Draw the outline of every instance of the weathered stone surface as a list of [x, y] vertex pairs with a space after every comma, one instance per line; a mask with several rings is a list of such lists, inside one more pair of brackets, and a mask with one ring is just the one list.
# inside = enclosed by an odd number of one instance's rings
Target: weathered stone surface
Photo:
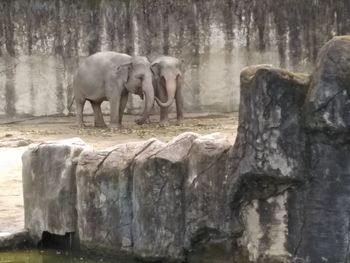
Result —
[[80, 243], [83, 248], [91, 250], [107, 251], [111, 253], [132, 252], [132, 247], [133, 243], [131, 229], [133, 213], [132, 208], [133, 177], [132, 172], [132, 164], [135, 158], [143, 152], [158, 149], [164, 144], [154, 139], [151, 139], [145, 142], [122, 144], [103, 151], [86, 150], [81, 153], [77, 169], [77, 198], [78, 224]]
[[233, 229], [237, 231], [241, 228], [241, 233], [237, 232], [237, 249], [236, 260], [241, 261], [246, 260], [250, 262], [288, 262], [290, 255], [287, 242], [288, 236], [288, 190], [306, 180], [306, 157], [305, 153], [306, 137], [303, 127], [303, 107], [309, 84], [309, 75], [297, 74], [265, 65], [260, 65], [247, 68], [241, 72], [241, 96], [238, 133], [235, 144], [230, 151], [230, 157], [228, 165], [229, 195], [233, 216], [232, 221], [241, 226]]
[[[228, 155], [228, 151], [231, 145], [225, 136], [219, 133], [201, 136], [194, 140], [188, 156], [188, 171], [186, 175], [184, 184], [185, 222], [185, 248], [190, 252], [200, 251], [201, 254], [209, 244], [218, 243], [224, 240], [226, 241], [232, 239], [232, 234], [230, 230], [229, 209], [227, 199], [227, 185], [226, 163]], [[216, 259], [210, 258], [211, 262]]]
[[[311, 84], [309, 76], [292, 73], [265, 65], [246, 68], [241, 75], [241, 98], [238, 134], [235, 144], [232, 148], [222, 135], [214, 134], [206, 136], [190, 133], [182, 134], [166, 144], [156, 140], [140, 143], [121, 145], [105, 151], [85, 150], [80, 156], [77, 178], [78, 193], [77, 200], [80, 243], [87, 248], [119, 253], [124, 252], [147, 261], [165, 262], [170, 261], [197, 263], [248, 262], [273, 263], [280, 262], [350, 262], [350, 180], [350, 146], [348, 114], [349, 108], [348, 85], [350, 37], [336, 37], [321, 50]], [[67, 168], [73, 172], [72, 157], [72, 145], [65, 153], [61, 144], [51, 151], [50, 145], [40, 145], [29, 150], [24, 156], [24, 179], [26, 204], [30, 209], [27, 225], [32, 236], [36, 236], [44, 230], [62, 233], [72, 231], [72, 203], [65, 209], [56, 209], [57, 203], [65, 200], [56, 192], [64, 185], [75, 197], [74, 187], [64, 175]], [[67, 220], [60, 225], [49, 216], [47, 206], [54, 208], [56, 218]], [[80, 144], [78, 152], [85, 148]]]
[[349, 220], [350, 189], [349, 128], [349, 107], [348, 84], [350, 80], [350, 37], [334, 37], [321, 49], [307, 95], [307, 79], [289, 73], [264, 66], [250, 68], [242, 72], [241, 86], [240, 122], [236, 142], [231, 151], [229, 166], [232, 176], [230, 195], [233, 210], [238, 214], [238, 220], [242, 225], [242, 235], [238, 236], [239, 254], [237, 259], [252, 262], [348, 262], [350, 257]]
[[136, 158], [133, 169], [134, 178], [133, 181], [133, 225], [134, 253], [139, 257], [146, 259], [169, 260], [183, 260], [184, 256], [183, 242], [184, 234], [185, 205], [183, 201], [183, 183], [187, 170], [186, 159], [194, 141], [199, 135], [192, 133], [185, 133], [173, 139], [166, 145], [158, 149], [152, 149], [145, 151]]
[[[238, 260], [242, 260], [242, 254], [246, 253], [245, 258], [251, 262], [290, 262], [291, 258], [287, 245], [288, 235], [288, 193], [286, 190], [283, 194], [279, 194], [268, 198], [254, 199], [242, 206], [239, 212], [241, 221], [244, 229], [238, 241], [240, 253]], [[241, 201], [246, 202], [246, 200]]]
[[239, 160], [239, 166], [235, 168], [237, 174], [243, 177], [250, 176], [266, 176], [279, 178], [288, 180], [294, 178], [296, 178], [302, 174], [304, 158], [302, 154], [305, 141], [305, 137], [302, 130], [302, 108], [308, 88], [309, 82], [309, 76], [304, 74], [297, 74], [293, 73], [266, 65], [259, 65], [244, 69], [241, 74], [241, 95], [239, 117], [239, 125], [235, 145], [232, 149], [233, 158]]
[[81, 152], [87, 146], [79, 137], [74, 139], [51, 142], [47, 142], [35, 145], [31, 145], [22, 157], [23, 166], [22, 170], [23, 182], [23, 190], [25, 213], [25, 228], [29, 230], [30, 236], [36, 244], [41, 238], [43, 232], [47, 231], [53, 234], [62, 235], [69, 232], [76, 232], [77, 215], [75, 206], [76, 204], [76, 192], [75, 173], [77, 158]]
[[296, 235], [290, 237], [290, 243], [291, 251], [296, 258], [308, 259], [310, 263], [323, 262], [349, 262], [350, 254], [350, 219], [349, 215], [350, 207], [350, 144], [341, 145], [335, 144], [330, 140], [329, 143], [317, 142], [312, 142], [310, 155], [311, 157], [310, 172], [312, 179], [307, 185], [296, 192], [291, 200], [293, 202], [289, 207], [290, 216], [294, 220], [291, 222], [290, 231]]
[[290, 249], [294, 256], [312, 262], [350, 262], [350, 222], [349, 218], [350, 204], [350, 148], [349, 139], [350, 117], [349, 110], [350, 100], [349, 96], [350, 70], [350, 36], [335, 37], [322, 48], [317, 59], [317, 66], [312, 75], [312, 81], [306, 101], [307, 110], [306, 115], [306, 129], [309, 141], [307, 151], [310, 182], [297, 190], [293, 194], [289, 205], [290, 221]]
[[26, 247], [30, 247], [30, 240], [28, 231], [25, 230], [14, 233], [4, 233], [0, 232], [0, 251], [3, 250], [8, 250], [24, 248]]
[[323, 129], [336, 132], [348, 132], [350, 128], [350, 105], [349, 101], [350, 89], [350, 36], [341, 36], [334, 38], [325, 44], [320, 51], [317, 60], [316, 67], [312, 75], [312, 80], [310, 90], [306, 102], [308, 114], [306, 123], [309, 128], [319, 130]]

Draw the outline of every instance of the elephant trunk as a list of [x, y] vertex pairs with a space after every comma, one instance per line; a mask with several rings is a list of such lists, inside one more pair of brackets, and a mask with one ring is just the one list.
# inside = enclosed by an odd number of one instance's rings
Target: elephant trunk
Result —
[[142, 86], [142, 90], [145, 96], [145, 106], [142, 118], [142, 122], [146, 122], [147, 118], [148, 118], [151, 111], [153, 107], [155, 95], [154, 97], [154, 89], [153, 87], [152, 80], [144, 80]]
[[169, 107], [173, 102], [175, 98], [176, 88], [177, 87], [176, 83], [176, 79], [170, 79], [172, 80], [166, 79], [165, 85], [166, 93], [167, 91], [167, 96], [168, 100], [167, 101], [163, 103], [163, 102], [158, 99], [160, 98], [155, 97], [155, 99], [157, 103], [160, 107]]

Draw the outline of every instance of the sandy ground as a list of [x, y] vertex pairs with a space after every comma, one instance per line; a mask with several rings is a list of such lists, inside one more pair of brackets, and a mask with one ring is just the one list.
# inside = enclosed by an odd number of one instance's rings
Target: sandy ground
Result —
[[234, 142], [237, 126], [237, 114], [229, 113], [231, 114], [209, 115], [188, 115], [182, 126], [176, 126], [173, 120], [168, 127], [159, 127], [157, 117], [151, 117], [152, 123], [141, 126], [135, 125], [135, 116], [126, 116], [123, 120], [124, 128], [115, 132], [108, 129], [102, 129], [94, 128], [91, 116], [86, 117], [87, 128], [80, 129], [76, 126], [74, 117], [42, 117], [18, 122], [16, 121], [10, 124], [0, 121], [0, 211], [0, 232], [14, 232], [24, 228], [24, 220], [23, 201], [21, 169], [22, 169], [21, 156], [26, 149], [29, 143], [36, 143], [45, 141], [79, 137], [89, 144], [98, 149], [106, 148], [121, 143], [145, 140], [154, 137], [164, 141], [168, 141], [172, 138], [184, 132], [189, 131], [196, 132], [200, 134], [207, 134], [215, 132], [220, 132], [226, 135], [230, 141]]

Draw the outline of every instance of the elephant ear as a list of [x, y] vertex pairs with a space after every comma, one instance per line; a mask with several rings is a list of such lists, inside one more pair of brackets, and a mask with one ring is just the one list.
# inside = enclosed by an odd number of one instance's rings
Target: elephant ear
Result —
[[152, 63], [151, 66], [151, 70], [153, 74], [153, 76], [158, 77], [159, 77], [160, 70], [159, 67], [159, 63]]
[[125, 83], [127, 82], [131, 71], [133, 66], [132, 62], [127, 62], [117, 67], [116, 72], [116, 76], [121, 79]]
[[182, 59], [180, 60], [179, 58], [179, 68], [183, 76], [185, 74], [186, 68], [185, 62], [184, 59]]

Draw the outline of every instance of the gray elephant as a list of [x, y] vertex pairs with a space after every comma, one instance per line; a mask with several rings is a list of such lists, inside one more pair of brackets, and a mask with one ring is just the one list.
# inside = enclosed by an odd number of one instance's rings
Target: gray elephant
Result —
[[91, 103], [93, 109], [95, 121], [95, 127], [106, 127], [101, 110], [101, 103], [107, 100], [110, 104], [110, 128], [120, 128], [124, 111], [128, 100], [129, 92], [139, 95], [143, 99], [145, 96], [145, 106], [142, 118], [136, 121], [139, 125], [145, 123], [153, 106], [154, 100], [154, 89], [152, 83], [152, 74], [149, 61], [144, 57], [132, 57], [126, 54], [108, 51], [96, 53], [88, 57], [80, 66], [74, 78], [73, 85], [74, 96], [76, 102], [77, 120], [80, 127], [84, 127], [83, 116], [83, 111], [84, 105], [87, 100]]
[[169, 107], [175, 100], [176, 104], [177, 118], [178, 123], [181, 123], [183, 119], [183, 100], [182, 96], [183, 78], [183, 69], [182, 62], [176, 58], [168, 56], [162, 56], [155, 59], [151, 64], [151, 69], [153, 73], [153, 84], [155, 91], [155, 99], [157, 103], [160, 107], [160, 124], [164, 125], [168, 123], [168, 111]]

